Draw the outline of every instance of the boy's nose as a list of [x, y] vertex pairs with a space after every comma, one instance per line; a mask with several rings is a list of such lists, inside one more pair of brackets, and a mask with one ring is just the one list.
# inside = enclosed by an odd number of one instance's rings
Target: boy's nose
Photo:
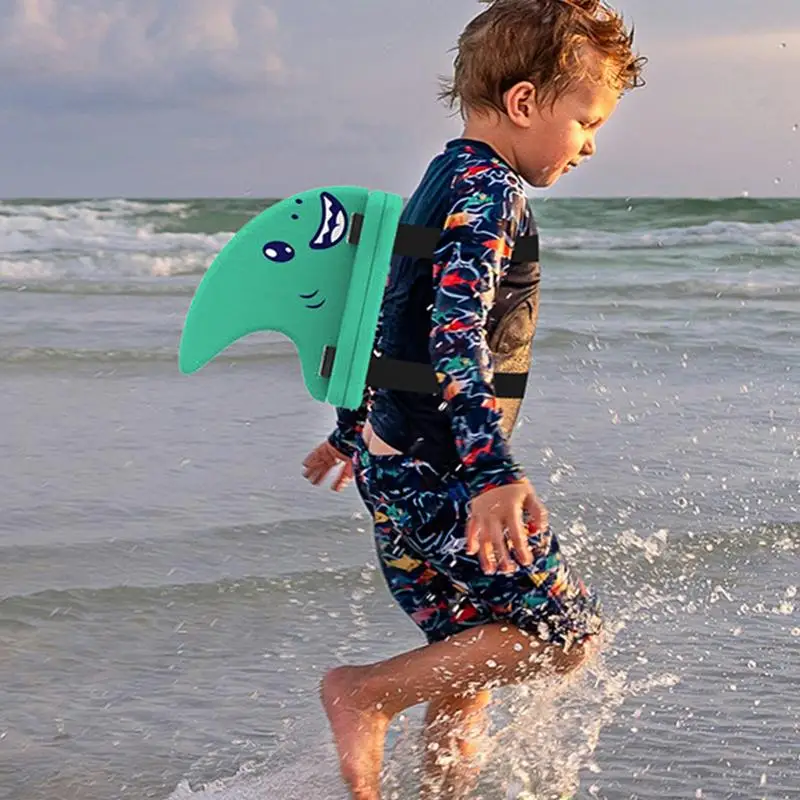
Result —
[[592, 138], [587, 139], [581, 152], [582, 156], [589, 157], [593, 156], [596, 152], [596, 146], [594, 137], [590, 137]]

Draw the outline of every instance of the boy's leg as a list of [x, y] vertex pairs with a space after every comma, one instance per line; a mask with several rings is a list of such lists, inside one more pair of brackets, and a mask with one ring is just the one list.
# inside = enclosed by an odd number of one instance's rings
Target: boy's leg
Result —
[[391, 719], [406, 708], [427, 701], [440, 701], [456, 692], [478, 691], [547, 675], [564, 675], [579, 666], [595, 649], [590, 637], [566, 652], [562, 647], [544, 642], [509, 624], [492, 623], [459, 633], [450, 638], [368, 666], [340, 667], [327, 672], [322, 684], [322, 700], [331, 725], [340, 760], [341, 771], [356, 800], [378, 800], [384, 736]]
[[[394, 714], [424, 700], [443, 705], [447, 698], [534, 677], [547, 672], [564, 674], [583, 662], [586, 648], [575, 643], [567, 652], [557, 643], [596, 632], [582, 619], [572, 619], [574, 610], [582, 617], [580, 592], [563, 564], [555, 537], [539, 533], [529, 538], [536, 561], [522, 576], [484, 575], [476, 558], [464, 554], [464, 531], [467, 515], [466, 491], [456, 483], [442, 484], [425, 463], [400, 455], [374, 456], [360, 437], [353, 470], [359, 490], [375, 522], [375, 538], [379, 559], [390, 593], [433, 644], [367, 667], [345, 667], [330, 671], [323, 680], [322, 698], [336, 741], [342, 772], [357, 800], [378, 799], [385, 733]], [[521, 631], [534, 629], [551, 643]], [[541, 634], [542, 624], [550, 634]]]
[[454, 800], [465, 798], [474, 787], [480, 771], [478, 757], [488, 724], [486, 709], [491, 699], [491, 694], [487, 689], [476, 693], [455, 694], [434, 700], [429, 703], [425, 719], [423, 773], [421, 800], [433, 800], [437, 798], [448, 798]]

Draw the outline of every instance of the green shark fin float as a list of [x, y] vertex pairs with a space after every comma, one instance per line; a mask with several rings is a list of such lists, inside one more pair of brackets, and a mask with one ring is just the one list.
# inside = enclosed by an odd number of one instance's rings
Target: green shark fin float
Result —
[[[351, 186], [315, 188], [275, 203], [245, 224], [217, 255], [198, 286], [187, 313], [179, 347], [178, 366], [187, 375], [202, 368], [237, 340], [259, 331], [277, 331], [289, 338], [297, 349], [306, 388], [315, 400], [354, 410], [361, 405], [365, 385], [438, 395], [440, 389], [432, 366], [379, 357], [373, 351], [375, 334], [392, 255], [432, 258], [442, 231], [435, 228], [400, 224], [403, 201], [398, 195]], [[523, 397], [527, 374], [495, 374], [495, 389], [499, 397]], [[520, 237], [512, 257], [514, 262], [538, 260], [538, 237]]]

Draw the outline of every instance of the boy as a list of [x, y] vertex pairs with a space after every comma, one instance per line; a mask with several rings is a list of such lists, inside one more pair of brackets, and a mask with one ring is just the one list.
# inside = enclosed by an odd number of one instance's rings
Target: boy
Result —
[[509, 266], [516, 240], [536, 231], [522, 183], [546, 188], [595, 152], [595, 136], [626, 90], [640, 85], [643, 60], [634, 56], [622, 19], [599, 0], [483, 0], [489, 7], [470, 22], [460, 37], [453, 82], [440, 96], [459, 108], [465, 123], [463, 134], [434, 158], [403, 213], [405, 223], [439, 227], [443, 231], [433, 262], [403, 257], [393, 262], [382, 305], [376, 349], [386, 356], [434, 365], [442, 396], [368, 388], [359, 411], [337, 410], [337, 430], [305, 459], [305, 476], [316, 486], [339, 460], [346, 465], [332, 488], [340, 490], [352, 476], [372, 519], [380, 564], [393, 596], [427, 637], [428, 645], [373, 665], [333, 668], [323, 679], [321, 693], [338, 751], [342, 774], [356, 800], [378, 800], [385, 734], [392, 717], [414, 704], [427, 701], [424, 796], [464, 797], [477, 775], [471, 761], [491, 688], [552, 673], [564, 675], [583, 664], [597, 646], [601, 627], [599, 604], [568, 569], [544, 509], [508, 444], [520, 402], [497, 399], [491, 382], [500, 359], [527, 367], [538, 308], [538, 264]]

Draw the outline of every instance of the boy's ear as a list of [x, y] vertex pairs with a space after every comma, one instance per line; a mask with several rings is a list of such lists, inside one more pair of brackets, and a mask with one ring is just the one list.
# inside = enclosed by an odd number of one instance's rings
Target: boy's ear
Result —
[[531, 125], [536, 108], [536, 87], [529, 81], [520, 81], [507, 91], [505, 101], [507, 113], [512, 122], [527, 129]]

